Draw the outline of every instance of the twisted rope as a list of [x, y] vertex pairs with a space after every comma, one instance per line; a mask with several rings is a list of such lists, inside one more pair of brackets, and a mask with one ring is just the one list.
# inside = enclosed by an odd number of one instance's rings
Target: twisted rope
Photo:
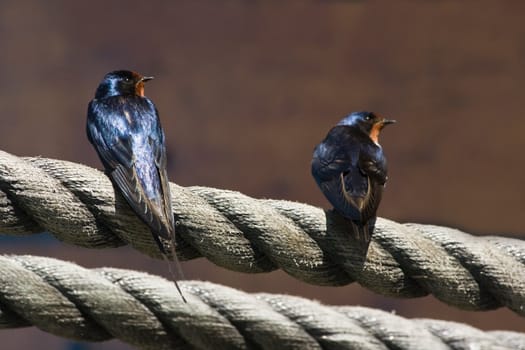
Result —
[[486, 332], [458, 323], [426, 319], [409, 320], [386, 312], [363, 307], [329, 306], [298, 297], [267, 294], [250, 294], [208, 282], [179, 281], [189, 303], [182, 302], [172, 282], [159, 277], [134, 271], [110, 268], [86, 269], [74, 264], [54, 259], [34, 256], [0, 256], [0, 329], [33, 325], [57, 336], [93, 342], [116, 338], [142, 349], [339, 349], [497, 349], [525, 349], [525, 334], [504, 331]]
[[[304, 204], [286, 201], [254, 199], [237, 192], [204, 187], [182, 187], [171, 183], [174, 213], [177, 221], [178, 243], [177, 253], [183, 260], [203, 256], [218, 265], [236, 271], [253, 273], [270, 271], [279, 268], [302, 281], [319, 285], [344, 285], [355, 281], [380, 294], [399, 297], [418, 297], [430, 293], [447, 304], [469, 310], [485, 310], [506, 306], [520, 315], [525, 316], [525, 241], [500, 237], [476, 237], [451, 228], [416, 224], [402, 224], [379, 218], [372, 242], [367, 249], [354, 240], [343, 220], [337, 214]], [[113, 247], [127, 243], [149, 256], [160, 257], [149, 230], [131, 211], [123, 199], [115, 196], [111, 183], [103, 173], [92, 168], [70, 162], [40, 158], [18, 158], [0, 150], [0, 232], [16, 235], [48, 231], [62, 241], [91, 248]]]

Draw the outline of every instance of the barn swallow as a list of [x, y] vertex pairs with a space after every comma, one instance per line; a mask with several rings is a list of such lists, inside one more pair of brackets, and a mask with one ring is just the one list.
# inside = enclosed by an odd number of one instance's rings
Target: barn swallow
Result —
[[[175, 230], [167, 172], [165, 139], [156, 108], [151, 100], [144, 96], [144, 83], [154, 78], [121, 69], [106, 74], [96, 91], [94, 99], [89, 103], [87, 115], [87, 137], [95, 148], [108, 174], [114, 185], [140, 219], [149, 227], [163, 257], [170, 265], [167, 248], [170, 249], [178, 268], [180, 269], [175, 252]], [[182, 298], [186, 301], [174, 277], [175, 284]]]
[[394, 123], [396, 121], [383, 118], [374, 113], [362, 111], [352, 113], [343, 119], [329, 131], [325, 139], [315, 148], [311, 165], [312, 175], [325, 196], [339, 214], [350, 221], [358, 235], [362, 235], [365, 242], [369, 242], [376, 220], [376, 213], [381, 200], [383, 189], [387, 180], [387, 163], [378, 139], [381, 131], [386, 125]]

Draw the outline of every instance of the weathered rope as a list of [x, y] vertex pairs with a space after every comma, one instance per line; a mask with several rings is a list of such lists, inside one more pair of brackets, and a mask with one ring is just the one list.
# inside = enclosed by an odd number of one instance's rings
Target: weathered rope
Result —
[[[500, 237], [476, 237], [450, 228], [416, 224], [401, 224], [380, 218], [368, 251], [354, 240], [337, 214], [304, 204], [277, 200], [257, 200], [237, 192], [201, 187], [181, 187], [171, 183], [174, 212], [177, 218], [179, 238], [178, 253], [183, 260], [203, 256], [222, 267], [241, 272], [263, 272], [280, 268], [300, 280], [319, 285], [343, 285], [355, 281], [376, 292], [387, 296], [416, 297], [431, 293], [449, 305], [471, 310], [485, 310], [505, 306], [525, 317], [525, 241]], [[123, 199], [114, 196], [114, 191], [108, 178], [98, 170], [70, 162], [40, 158], [20, 158], [0, 151], [0, 232], [11, 234], [23, 234], [48, 231], [65, 242], [88, 247], [113, 247], [127, 243], [144, 253], [158, 257], [156, 247], [148, 230], [128, 208]]]
[[114, 337], [142, 349], [351, 349], [525, 349], [525, 334], [504, 331], [484, 332], [460, 323], [426, 319], [409, 320], [386, 312], [363, 307], [329, 306], [298, 297], [267, 294], [249, 294], [230, 288], [206, 282], [184, 281], [180, 283], [188, 300], [187, 304], [182, 302], [172, 282], [159, 277], [135, 271], [109, 268], [87, 269], [71, 263], [49, 258], [30, 256], [0, 256], [0, 329], [34, 325], [44, 331], [63, 337], [88, 341], [103, 341]]

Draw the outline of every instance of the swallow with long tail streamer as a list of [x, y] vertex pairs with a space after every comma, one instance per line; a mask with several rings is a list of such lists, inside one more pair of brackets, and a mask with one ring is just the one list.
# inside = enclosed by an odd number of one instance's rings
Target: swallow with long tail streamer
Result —
[[395, 123], [395, 120], [386, 119], [370, 112], [363, 111], [349, 114], [330, 130], [324, 140], [315, 147], [311, 167], [312, 175], [325, 196], [337, 212], [349, 221], [358, 235], [358, 240], [362, 236], [365, 242], [369, 242], [374, 229], [377, 211], [387, 179], [387, 162], [378, 139], [382, 129], [387, 125]]
[[180, 273], [180, 268], [175, 251], [175, 230], [167, 172], [165, 138], [156, 107], [150, 99], [144, 96], [144, 83], [153, 79], [128, 70], [120, 70], [107, 73], [95, 92], [95, 98], [89, 103], [87, 115], [87, 132], [88, 138], [95, 148], [105, 168], [106, 173], [110, 178], [117, 189], [140, 219], [148, 226], [163, 257], [168, 263], [176, 287], [185, 303], [186, 302], [171, 268], [171, 263], [168, 257], [169, 248]]

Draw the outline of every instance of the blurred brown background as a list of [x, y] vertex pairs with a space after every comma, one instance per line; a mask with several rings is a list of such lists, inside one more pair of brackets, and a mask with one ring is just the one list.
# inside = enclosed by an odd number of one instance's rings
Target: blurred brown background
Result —
[[[0, 149], [19, 155], [38, 155], [69, 160], [102, 168], [85, 135], [85, 108], [105, 72], [126, 67], [156, 77], [145, 92], [158, 106], [167, 138], [171, 179], [182, 185], [199, 185], [238, 190], [251, 196], [295, 200], [323, 207], [329, 206], [310, 176], [309, 166], [312, 150], [333, 124], [350, 111], [368, 109], [398, 120], [398, 124], [386, 130], [381, 141], [389, 159], [390, 179], [379, 214], [394, 220], [448, 225], [478, 234], [505, 234], [523, 237], [525, 204], [523, 149], [525, 125], [524, 112], [525, 49], [524, 2], [514, 1], [424, 1], [414, 2], [322, 1], [108, 1], [5, 1], [0, 2]], [[208, 280], [252, 292], [264, 291], [300, 295], [331, 304], [363, 305], [395, 311], [402, 316], [456, 320], [484, 329], [525, 330], [525, 321], [506, 309], [481, 313], [454, 310], [431, 297], [403, 301], [376, 295], [355, 284], [338, 288], [314, 287], [279, 272], [261, 275], [244, 275], [226, 271], [202, 259], [184, 263], [187, 278]], [[62, 244], [51, 238], [32, 236], [24, 238], [1, 238], [0, 253], [36, 254], [71, 260], [85, 266], [119, 266], [166, 275], [165, 265], [130, 249], [87, 250]], [[102, 344], [76, 344], [31, 328], [0, 331], [1, 349], [51, 348], [56, 349], [130, 349], [117, 340]]]

